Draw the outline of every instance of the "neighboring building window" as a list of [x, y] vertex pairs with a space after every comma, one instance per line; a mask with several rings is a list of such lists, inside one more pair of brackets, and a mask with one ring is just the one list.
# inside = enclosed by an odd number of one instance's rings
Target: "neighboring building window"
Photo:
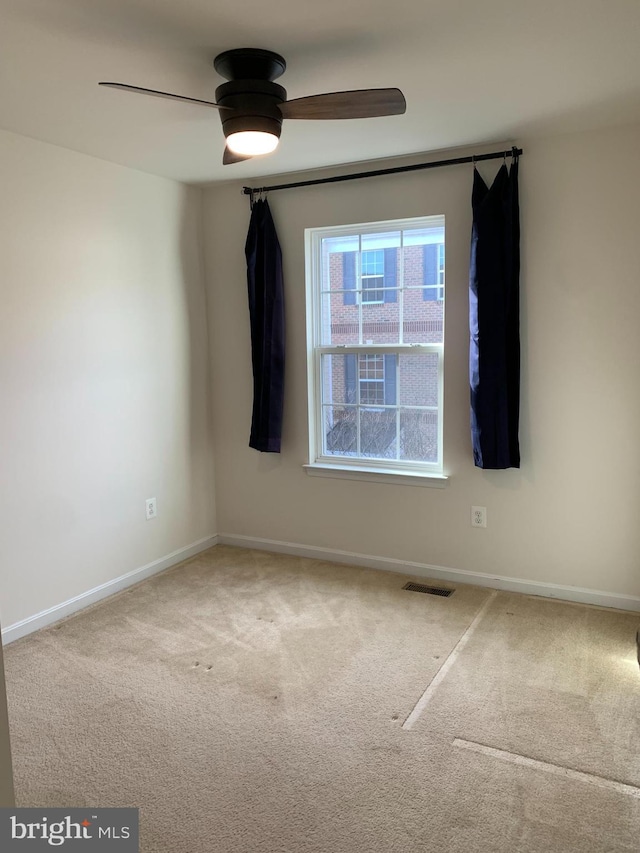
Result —
[[362, 355], [358, 356], [359, 378], [360, 387], [359, 394], [359, 400], [362, 405], [383, 406], [385, 403], [385, 387], [384, 356], [380, 354], [374, 355]]
[[444, 216], [436, 216], [407, 220], [306, 230], [309, 358], [310, 464], [442, 474], [442, 428], [444, 285]]
[[390, 247], [380, 250], [347, 251], [342, 254], [342, 277], [343, 305], [355, 305], [359, 301], [366, 303], [397, 302], [397, 252], [395, 248]]
[[383, 302], [384, 298], [384, 252], [381, 250], [369, 250], [361, 252], [361, 269], [362, 301], [367, 303], [378, 302]]

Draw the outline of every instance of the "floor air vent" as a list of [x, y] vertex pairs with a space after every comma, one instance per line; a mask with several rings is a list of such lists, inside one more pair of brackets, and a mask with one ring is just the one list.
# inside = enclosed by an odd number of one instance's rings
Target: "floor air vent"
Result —
[[445, 597], [449, 597], [454, 591], [453, 589], [439, 588], [416, 583], [412, 582], [408, 582], [402, 589], [405, 590], [422, 593]]

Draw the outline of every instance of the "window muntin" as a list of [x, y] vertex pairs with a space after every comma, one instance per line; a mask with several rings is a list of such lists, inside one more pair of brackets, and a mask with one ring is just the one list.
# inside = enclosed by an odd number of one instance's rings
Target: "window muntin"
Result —
[[[362, 466], [364, 460], [371, 468], [442, 474], [442, 400], [445, 262], [444, 245], [444, 216], [307, 231], [310, 446], [310, 463]], [[367, 278], [382, 278], [382, 285], [367, 285]], [[368, 301], [373, 292], [381, 299]]]

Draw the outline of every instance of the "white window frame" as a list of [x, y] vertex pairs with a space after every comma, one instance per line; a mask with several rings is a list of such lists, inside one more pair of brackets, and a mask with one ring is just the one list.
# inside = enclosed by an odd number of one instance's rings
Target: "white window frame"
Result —
[[[444, 352], [444, 341], [439, 343], [407, 344], [361, 344], [332, 346], [322, 345], [322, 240], [331, 237], [366, 235], [445, 225], [445, 215], [438, 215], [332, 227], [305, 229], [308, 399], [309, 433], [309, 460], [305, 466], [307, 473], [319, 476], [335, 476], [353, 479], [371, 479], [381, 482], [409, 482], [413, 484], [442, 486], [447, 478], [444, 473], [443, 454]], [[437, 435], [438, 459], [434, 462], [345, 457], [323, 454], [323, 428], [321, 360], [323, 355], [370, 354], [395, 354], [436, 353], [438, 358]], [[403, 285], [402, 251], [400, 251], [400, 271], [398, 286], [399, 329], [402, 329]]]

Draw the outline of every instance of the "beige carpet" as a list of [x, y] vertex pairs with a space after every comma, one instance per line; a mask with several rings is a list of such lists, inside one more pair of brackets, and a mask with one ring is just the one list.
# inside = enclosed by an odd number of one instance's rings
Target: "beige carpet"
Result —
[[402, 591], [403, 576], [297, 558], [220, 546], [6, 649], [5, 660], [18, 805], [29, 806], [138, 806], [141, 810], [142, 853], [463, 853], [609, 853], [640, 850], [640, 680], [634, 643], [639, 615], [459, 586], [449, 599]]

